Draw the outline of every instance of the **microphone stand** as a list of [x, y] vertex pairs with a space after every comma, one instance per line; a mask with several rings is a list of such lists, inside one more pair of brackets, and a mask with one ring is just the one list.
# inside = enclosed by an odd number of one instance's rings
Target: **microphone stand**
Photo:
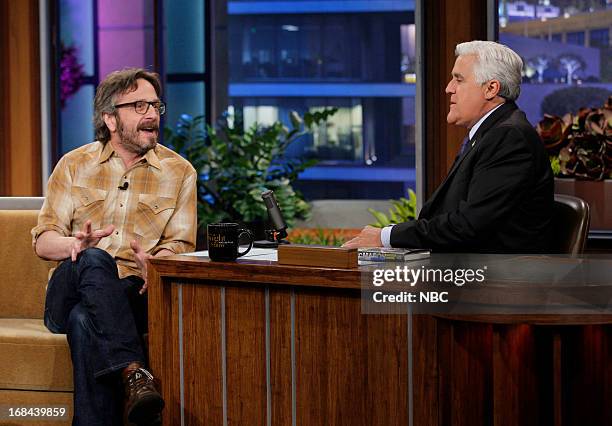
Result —
[[281, 244], [290, 244], [290, 242], [284, 239], [289, 235], [286, 230], [287, 226], [282, 216], [280, 209], [272, 191], [269, 190], [262, 193], [262, 198], [266, 205], [268, 216], [273, 228], [273, 229], [265, 231], [266, 236], [266, 240], [258, 240], [253, 243], [253, 247], [260, 248], [276, 248]]
[[260, 248], [276, 248], [282, 244], [289, 244], [291, 243], [284, 238], [289, 234], [284, 230], [280, 231], [272, 230], [265, 230], [267, 240], [258, 240], [253, 242], [253, 247]]

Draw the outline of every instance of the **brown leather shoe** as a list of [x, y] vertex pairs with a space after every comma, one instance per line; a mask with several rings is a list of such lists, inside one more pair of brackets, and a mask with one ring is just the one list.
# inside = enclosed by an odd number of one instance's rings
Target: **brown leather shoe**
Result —
[[139, 425], [149, 424], [157, 418], [164, 406], [164, 401], [155, 386], [153, 375], [138, 363], [133, 363], [124, 370], [123, 377], [125, 388], [126, 401], [125, 410], [128, 421]]

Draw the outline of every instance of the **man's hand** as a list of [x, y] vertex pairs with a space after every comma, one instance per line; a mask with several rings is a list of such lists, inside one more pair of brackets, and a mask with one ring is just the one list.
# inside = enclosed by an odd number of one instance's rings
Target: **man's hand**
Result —
[[343, 244], [342, 247], [349, 248], [382, 247], [381, 236], [381, 229], [370, 226], [366, 226], [356, 237]]
[[165, 256], [174, 255], [175, 253], [167, 249], [163, 249], [158, 252], [153, 256], [143, 250], [138, 241], [134, 240], [130, 242], [130, 246], [134, 252], [134, 258], [136, 263], [142, 274], [142, 277], [144, 281], [143, 287], [140, 289], [139, 294], [144, 294], [148, 287], [147, 273], [148, 271], [148, 259], [155, 257], [161, 257]]
[[139, 294], [143, 295], [146, 291], [148, 284], [147, 279], [147, 275], [148, 259], [154, 256], [144, 251], [136, 239], [130, 242], [130, 246], [134, 252], [134, 259], [136, 263], [142, 274], [142, 277], [144, 281], [143, 287], [140, 289]]
[[114, 225], [109, 225], [102, 229], [92, 231], [91, 220], [87, 220], [83, 226], [82, 230], [78, 232], [74, 235], [75, 240], [73, 242], [70, 249], [72, 262], [76, 262], [78, 254], [88, 248], [96, 246], [101, 239], [110, 235], [115, 230]]

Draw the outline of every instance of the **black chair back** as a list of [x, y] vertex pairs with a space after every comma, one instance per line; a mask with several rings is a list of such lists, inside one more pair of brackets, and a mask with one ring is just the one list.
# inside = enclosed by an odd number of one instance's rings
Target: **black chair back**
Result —
[[561, 194], [555, 194], [554, 199], [554, 209], [553, 230], [554, 228], [553, 243], [554, 251], [573, 255], [577, 255], [583, 252], [588, 234], [590, 219], [590, 209], [588, 204], [582, 199], [572, 196]]

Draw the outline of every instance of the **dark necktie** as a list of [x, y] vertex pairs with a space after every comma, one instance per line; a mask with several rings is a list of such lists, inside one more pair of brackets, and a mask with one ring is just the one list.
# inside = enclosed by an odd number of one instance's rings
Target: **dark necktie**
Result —
[[461, 144], [458, 152], [456, 156], [452, 167], [450, 168], [452, 169], [460, 158], [468, 151], [471, 146], [470, 142], [469, 135], [464, 138], [464, 139]]
[[459, 151], [458, 156], [460, 156], [466, 152], [470, 147], [471, 146], [470, 142], [469, 135], [465, 137], [460, 147]]

